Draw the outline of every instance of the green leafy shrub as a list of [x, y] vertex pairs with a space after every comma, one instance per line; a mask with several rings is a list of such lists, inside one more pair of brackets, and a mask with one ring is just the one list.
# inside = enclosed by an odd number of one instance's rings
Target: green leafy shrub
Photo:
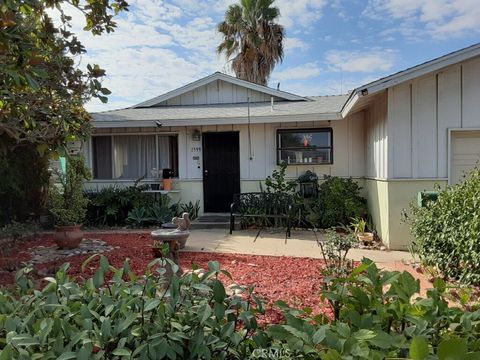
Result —
[[277, 193], [294, 194], [298, 184], [296, 181], [288, 180], [286, 178], [286, 174], [287, 162], [281, 162], [279, 170], [273, 170], [272, 175], [267, 177], [265, 181], [266, 188], [266, 192], [271, 193]]
[[330, 303], [338, 304], [338, 308], [332, 308], [334, 315], [333, 322], [327, 316], [311, 316], [311, 309], [299, 310], [290, 308], [280, 301], [279, 305], [284, 309], [285, 323], [268, 327], [266, 331], [271, 340], [270, 346], [274, 346], [290, 354], [290, 358], [339, 360], [344, 359], [401, 359], [406, 358], [415, 360], [436, 359], [476, 359], [480, 357], [480, 311], [465, 312], [460, 309], [448, 306], [445, 281], [438, 279], [434, 282], [434, 289], [428, 290], [426, 298], [413, 298], [420, 289], [419, 281], [414, 279], [408, 272], [393, 272], [381, 271], [369, 260], [364, 260], [362, 264], [347, 276], [331, 279], [326, 290], [321, 297]]
[[361, 189], [357, 183], [352, 178], [343, 178], [327, 176], [325, 181], [320, 185], [319, 190], [318, 198], [308, 205], [306, 219], [313, 225], [319, 228], [328, 228], [344, 224], [348, 224], [352, 218], [359, 217], [366, 217], [367, 211], [367, 203], [365, 198], [361, 197], [359, 193]]
[[185, 212], [189, 213], [190, 220], [195, 220], [198, 216], [200, 209], [200, 203], [198, 200], [195, 204], [191, 202], [184, 204], [177, 203], [171, 204], [171, 198], [167, 195], [161, 195], [159, 199], [155, 202], [146, 206], [138, 206], [129, 211], [126, 222], [130, 227], [144, 227], [154, 225], [161, 225], [165, 223], [170, 223], [173, 217], [180, 216]]
[[428, 202], [421, 208], [412, 203], [410, 220], [411, 232], [415, 239], [415, 250], [424, 264], [430, 266], [436, 266], [446, 277], [470, 284], [480, 284], [480, 170], [477, 166], [472, 172], [469, 178], [463, 182], [441, 191], [436, 202]]
[[353, 268], [353, 264], [351, 260], [347, 259], [347, 255], [350, 250], [358, 245], [358, 242], [355, 233], [351, 232], [343, 233], [338, 232], [334, 227], [326, 231], [326, 235], [324, 240], [318, 242], [326, 265], [326, 267], [323, 271], [324, 275], [344, 275], [350, 272]]
[[128, 214], [133, 208], [141, 206], [148, 206], [154, 203], [154, 198], [143, 191], [147, 189], [146, 185], [139, 186], [136, 184], [133, 186], [122, 188], [115, 186], [105, 187], [98, 191], [87, 191], [86, 194], [90, 200], [87, 213], [87, 223], [92, 226], [120, 226], [125, 225]]
[[[322, 295], [323, 301], [339, 303], [332, 317], [324, 315], [312, 315], [311, 309], [296, 310], [281, 302], [276, 303], [283, 310], [284, 322], [260, 328], [257, 323], [258, 314], [264, 313], [264, 307], [251, 288], [243, 289], [243, 296], [229, 295], [218, 277], [222, 275], [230, 277], [229, 273], [221, 270], [217, 262], [210, 262], [206, 273], [202, 277], [193, 272], [180, 277], [173, 275], [168, 283], [164, 276], [169, 265], [176, 274], [177, 266], [169, 260], [158, 259], [150, 264], [143, 275], [138, 277], [131, 271], [127, 261], [120, 270], [112, 267], [105, 257], [100, 257], [98, 267], [93, 277], [83, 281], [68, 278], [68, 265], [63, 265], [54, 277], [45, 278], [43, 288], [36, 290], [26, 268], [16, 274], [16, 289], [0, 291], [0, 359], [122, 359], [237, 359], [258, 358], [265, 354], [280, 354], [286, 359], [404, 359], [420, 360], [477, 359], [480, 355], [480, 311], [471, 312], [448, 306], [445, 281], [437, 279], [425, 298], [414, 298], [419, 291], [419, 282], [408, 273], [381, 271], [370, 260], [366, 260], [349, 274], [328, 280], [326, 291]], [[91, 257], [83, 266], [90, 265]]]
[[17, 289], [12, 292], [4, 290], [0, 292], [0, 359], [122, 359], [245, 359], [249, 357], [254, 343], [252, 339], [257, 327], [256, 314], [262, 310], [261, 302], [253, 308], [252, 303], [256, 299], [250, 290], [245, 289], [245, 298], [240, 296], [228, 296], [223, 285], [218, 279], [219, 274], [230, 276], [226, 271], [221, 270], [218, 263], [210, 261], [208, 271], [201, 278], [192, 272], [181, 277], [173, 276], [168, 284], [163, 280], [167, 264], [176, 274], [177, 266], [168, 260], [158, 259], [151, 263], [143, 276], [137, 277], [130, 269], [127, 261], [121, 269], [112, 268], [105, 257], [100, 257], [99, 266], [94, 276], [82, 283], [72, 280], [67, 274], [68, 264], [63, 266], [56, 275], [45, 279], [46, 286], [39, 290], [34, 290], [33, 282], [28, 278], [28, 269], [17, 272]]
[[66, 174], [58, 173], [61, 186], [52, 185], [49, 192], [50, 202], [50, 211], [54, 219], [55, 224], [60, 226], [67, 225], [77, 225], [82, 224], [85, 218], [89, 200], [84, 194], [82, 189], [84, 180], [88, 180], [91, 176], [89, 170], [86, 166], [83, 157], [80, 156], [76, 157], [69, 157], [67, 167]]
[[200, 209], [199, 202], [186, 204], [172, 203], [171, 199], [168, 195], [160, 194], [158, 199], [145, 191], [149, 185], [136, 185], [123, 188], [112, 186], [106, 187], [98, 191], [87, 191], [86, 193], [90, 201], [87, 213], [87, 223], [91, 226], [123, 226], [128, 225], [134, 227], [143, 227], [151, 225], [160, 225], [167, 222], [170, 222], [173, 217], [179, 215], [184, 211], [189, 212], [192, 220], [198, 217], [198, 213]]
[[48, 154], [40, 154], [37, 150], [35, 144], [9, 139], [4, 132], [0, 137], [0, 226], [5, 225], [13, 221], [22, 222], [28, 221], [39, 215], [45, 204], [47, 196], [48, 183], [50, 178], [50, 174], [48, 170], [49, 157]]

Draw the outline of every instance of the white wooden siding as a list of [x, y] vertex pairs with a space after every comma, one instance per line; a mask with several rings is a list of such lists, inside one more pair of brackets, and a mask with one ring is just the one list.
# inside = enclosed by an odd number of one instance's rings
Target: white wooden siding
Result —
[[[243, 103], [247, 102], [249, 97], [251, 103], [260, 102], [271, 102], [271, 96], [267, 94], [236, 85], [221, 80], [217, 80], [204, 86], [199, 87], [182, 95], [167, 100], [158, 104], [158, 106], [187, 105], [224, 104]], [[281, 101], [282, 99], [274, 97], [274, 101]]]
[[373, 100], [368, 109], [365, 121], [365, 153], [366, 161], [365, 176], [372, 178], [386, 178], [388, 171], [387, 153], [388, 148], [387, 123], [387, 97], [386, 93], [379, 93]]
[[233, 129], [240, 132], [240, 171], [242, 180], [263, 180], [277, 167], [276, 140], [276, 130], [280, 128], [312, 128], [331, 127], [333, 131], [333, 155], [334, 163], [330, 165], [290, 165], [287, 169], [287, 176], [296, 178], [307, 170], [314, 170], [319, 176], [328, 175], [333, 175], [345, 177], [351, 176], [356, 177], [364, 176], [365, 169], [364, 138], [364, 113], [360, 112], [339, 121], [294, 122], [263, 124], [254, 124], [250, 125], [251, 141], [251, 152], [252, 158], [250, 160], [248, 134], [248, 125], [235, 125]]
[[[292, 165], [287, 167], [287, 175], [292, 178], [296, 178], [307, 170], [314, 170], [319, 176], [328, 175], [333, 175], [345, 177], [363, 177], [365, 172], [364, 135], [364, 113], [360, 112], [350, 116], [343, 120], [302, 122], [289, 122], [261, 124], [254, 124], [250, 125], [251, 143], [251, 155], [249, 150], [248, 125], [219, 125], [192, 127], [173, 127], [156, 129], [150, 128], [150, 132], [159, 133], [178, 134], [179, 178], [183, 180], [202, 180], [203, 174], [202, 152], [203, 154], [202, 142], [192, 141], [192, 134], [195, 129], [204, 132], [239, 131], [240, 153], [240, 174], [242, 180], [263, 180], [277, 168], [276, 139], [276, 130], [280, 128], [315, 128], [330, 127], [333, 131], [333, 155], [334, 163], [330, 165]], [[121, 133], [129, 133], [136, 134], [141, 132], [136, 127], [127, 129], [122, 129]], [[197, 156], [199, 157], [199, 161], [193, 159]]]
[[388, 89], [388, 118], [389, 134], [391, 145], [389, 154], [389, 161], [392, 172], [390, 178], [411, 178], [416, 179], [427, 178], [448, 178], [448, 128], [480, 128], [480, 57], [471, 60], [451, 66], [439, 72]]

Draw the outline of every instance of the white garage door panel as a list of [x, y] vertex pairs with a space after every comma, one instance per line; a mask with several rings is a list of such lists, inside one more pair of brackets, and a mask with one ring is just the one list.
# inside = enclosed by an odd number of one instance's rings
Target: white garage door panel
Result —
[[451, 183], [454, 184], [460, 182], [480, 161], [480, 131], [461, 131], [452, 133], [451, 165]]

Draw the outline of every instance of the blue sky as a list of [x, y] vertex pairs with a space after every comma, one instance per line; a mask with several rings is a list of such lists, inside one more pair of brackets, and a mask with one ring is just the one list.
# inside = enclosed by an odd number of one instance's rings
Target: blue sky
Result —
[[[480, 7], [477, 0], [275, 0], [281, 14], [280, 23], [286, 27], [285, 60], [275, 70], [271, 77], [270, 85], [276, 88], [278, 81], [282, 90], [304, 95], [326, 95], [343, 93], [367, 82], [478, 42], [480, 38]], [[94, 101], [86, 106], [91, 112], [127, 107], [174, 89], [216, 71], [231, 73], [225, 60], [216, 54], [215, 49], [220, 40], [216, 28], [229, 4], [236, 3], [232, 0], [130, 0], [131, 11], [118, 17], [118, 27], [115, 33], [99, 37], [94, 37], [80, 30], [83, 20], [80, 14], [72, 12], [74, 28], [89, 52], [77, 60], [81, 66], [90, 63], [97, 63], [108, 71], [103, 84], [112, 91], [109, 103], [104, 105]]]

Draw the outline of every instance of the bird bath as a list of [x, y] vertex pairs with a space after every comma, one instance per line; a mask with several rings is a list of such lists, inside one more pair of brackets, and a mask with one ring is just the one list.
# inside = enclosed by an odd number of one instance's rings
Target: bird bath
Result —
[[189, 230], [190, 224], [189, 214], [185, 212], [181, 217], [176, 217], [172, 219], [172, 224], [177, 225], [177, 228], [173, 230], [169, 229], [159, 229], [151, 232], [151, 236], [153, 241], [152, 250], [156, 257], [162, 257], [162, 249], [165, 243], [169, 245], [169, 253], [173, 256], [172, 260], [178, 263], [178, 249], [183, 249], [190, 234]]

